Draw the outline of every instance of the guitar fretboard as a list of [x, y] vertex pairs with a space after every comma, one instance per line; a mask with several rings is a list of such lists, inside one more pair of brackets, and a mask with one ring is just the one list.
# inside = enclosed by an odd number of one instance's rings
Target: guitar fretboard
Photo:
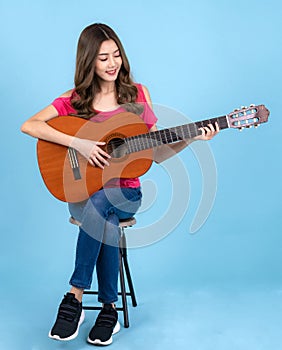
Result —
[[216, 121], [218, 124], [220, 129], [224, 129], [229, 127], [228, 122], [226, 116], [222, 116], [193, 123], [186, 124], [179, 126], [164, 129], [156, 131], [138, 135], [126, 138], [124, 140], [127, 146], [127, 154], [132, 153], [156, 147], [161, 145], [173, 143], [179, 141], [186, 139], [193, 138], [202, 134], [199, 128], [207, 126], [211, 124], [215, 125]]

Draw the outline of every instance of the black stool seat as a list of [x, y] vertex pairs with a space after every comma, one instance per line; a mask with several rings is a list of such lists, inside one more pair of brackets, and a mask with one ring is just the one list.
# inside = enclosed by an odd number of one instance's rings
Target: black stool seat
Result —
[[[127, 246], [125, 233], [125, 229], [132, 226], [136, 224], [136, 218], [132, 217], [128, 219], [120, 219], [119, 224], [119, 228], [121, 232], [120, 244], [119, 247], [120, 255], [119, 253], [120, 269], [120, 292], [117, 294], [120, 295], [122, 300], [122, 307], [115, 308], [119, 311], [123, 311], [124, 321], [124, 327], [127, 328], [129, 327], [129, 321], [127, 300], [127, 296], [131, 296], [132, 306], [136, 308], [137, 304], [134, 288], [129, 267], [127, 253]], [[83, 309], [88, 310], [100, 310], [103, 308], [100, 306], [83, 306]], [[69, 222], [80, 227], [81, 223], [74, 218], [70, 217]], [[99, 291], [85, 290], [84, 293], [86, 295], [97, 295]], [[127, 283], [129, 291], [126, 290], [125, 275], [126, 277]]]

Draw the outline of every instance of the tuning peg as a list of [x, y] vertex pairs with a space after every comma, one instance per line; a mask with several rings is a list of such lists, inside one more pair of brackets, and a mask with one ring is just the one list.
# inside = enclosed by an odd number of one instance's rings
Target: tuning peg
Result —
[[240, 132], [243, 131], [244, 127], [240, 127], [238, 128]]
[[253, 107], [255, 107], [255, 104], [250, 104], [251, 109]]
[[257, 128], [258, 128], [260, 124], [255, 124], [254, 127]]
[[239, 108], [235, 108], [234, 111], [235, 112], [239, 111], [240, 109]]
[[248, 128], [248, 129], [253, 127], [251, 126], [253, 125], [249, 125], [245, 127]]
[[246, 109], [248, 107], [246, 106], [241, 106], [241, 109]]

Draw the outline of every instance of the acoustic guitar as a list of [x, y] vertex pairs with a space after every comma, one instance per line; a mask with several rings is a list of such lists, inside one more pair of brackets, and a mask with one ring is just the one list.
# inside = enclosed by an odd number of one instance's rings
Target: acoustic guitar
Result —
[[72, 116], [61, 116], [53, 118], [47, 122], [50, 126], [64, 133], [81, 138], [104, 142], [106, 143], [102, 148], [111, 156], [110, 165], [103, 169], [90, 165], [88, 161], [73, 148], [38, 139], [37, 146], [37, 155], [39, 168], [45, 184], [50, 192], [58, 199], [65, 202], [77, 202], [87, 199], [104, 185], [109, 180], [115, 178], [132, 178], [141, 176], [149, 170], [153, 160], [153, 148], [160, 145], [173, 143], [184, 139], [196, 137], [201, 134], [200, 128], [212, 124], [218, 123], [220, 130], [228, 128], [242, 129], [260, 125], [268, 120], [269, 110], [263, 105], [252, 105], [231, 112], [227, 115], [152, 132], [148, 132], [147, 126], [139, 116], [130, 112], [123, 112], [115, 115], [109, 119], [99, 123]]

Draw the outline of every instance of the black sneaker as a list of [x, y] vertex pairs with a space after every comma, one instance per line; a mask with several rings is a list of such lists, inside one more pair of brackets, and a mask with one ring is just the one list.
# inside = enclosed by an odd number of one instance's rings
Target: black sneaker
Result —
[[78, 334], [80, 324], [84, 321], [84, 312], [82, 308], [82, 303], [78, 301], [73, 293], [67, 293], [59, 306], [57, 318], [55, 323], [53, 327], [49, 333], [49, 337], [53, 339], [65, 341], [74, 339]]
[[87, 341], [92, 344], [97, 345], [110, 345], [112, 342], [112, 335], [120, 331], [120, 325], [118, 321], [118, 315], [117, 311], [113, 308], [111, 304], [105, 304], [103, 308], [98, 315], [95, 324], [91, 330], [88, 337]]

